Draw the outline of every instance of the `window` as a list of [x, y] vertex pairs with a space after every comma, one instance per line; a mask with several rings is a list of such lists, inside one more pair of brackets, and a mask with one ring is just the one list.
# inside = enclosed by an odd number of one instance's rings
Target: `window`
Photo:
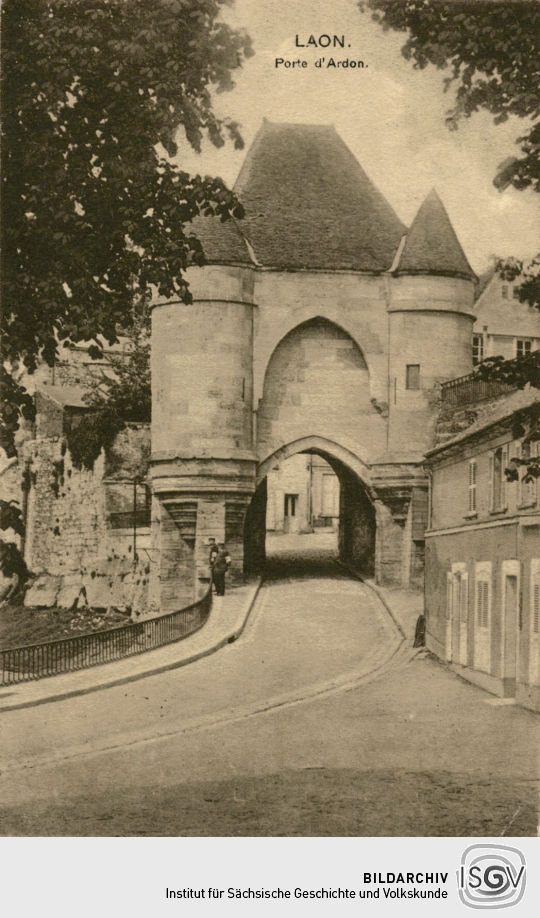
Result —
[[508, 449], [506, 446], [497, 448], [490, 457], [491, 485], [491, 510], [496, 512], [506, 508], [506, 479], [504, 471], [508, 461]]
[[532, 349], [532, 339], [517, 339], [516, 344], [516, 349], [517, 357], [523, 357], [530, 354]]
[[512, 293], [513, 299], [519, 300], [519, 287], [515, 286], [512, 289]]
[[482, 361], [484, 357], [484, 342], [483, 335], [473, 335], [472, 352], [473, 365], [476, 365]]
[[420, 365], [406, 365], [406, 389], [411, 390], [418, 390], [420, 387]]
[[466, 624], [468, 620], [468, 576], [465, 572], [460, 575], [460, 591], [459, 598], [460, 620], [461, 624]]
[[540, 685], [540, 559], [532, 559], [530, 570], [530, 637], [529, 660], [529, 679], [532, 685]]
[[502, 298], [508, 299], [508, 286], [506, 285], [502, 285], [501, 290], [501, 292]]
[[475, 669], [490, 673], [491, 656], [491, 562], [476, 562], [475, 567], [475, 588], [474, 631], [473, 664]]
[[476, 460], [469, 460], [468, 496], [468, 507], [469, 513], [473, 513], [477, 511], [476, 493], [477, 469]]
[[531, 603], [532, 607], [531, 628], [533, 635], [540, 635], [540, 571], [537, 571], [531, 582]]
[[[519, 504], [523, 506], [528, 506], [532, 504], [536, 501], [536, 479], [526, 480], [527, 469], [522, 465], [519, 470], [520, 479], [519, 482]], [[524, 460], [528, 460], [534, 457], [535, 449], [536, 444], [529, 441], [524, 441], [517, 451], [519, 457]]]
[[296, 506], [298, 498], [298, 494], [284, 494], [284, 513], [285, 517], [295, 517], [296, 513]]
[[489, 581], [481, 580], [477, 582], [477, 626], [483, 629], [487, 629], [489, 625]]

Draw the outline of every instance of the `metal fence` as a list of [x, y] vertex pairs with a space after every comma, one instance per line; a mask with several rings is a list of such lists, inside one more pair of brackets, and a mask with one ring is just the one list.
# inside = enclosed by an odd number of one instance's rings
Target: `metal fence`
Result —
[[125, 658], [183, 639], [200, 629], [209, 617], [212, 601], [211, 587], [202, 598], [184, 609], [139, 622], [73, 637], [0, 650], [0, 684], [4, 685], [33, 680], [81, 669]]
[[441, 397], [443, 406], [458, 407], [497, 397], [510, 391], [515, 387], [503, 382], [492, 380], [484, 380], [473, 373], [441, 384]]

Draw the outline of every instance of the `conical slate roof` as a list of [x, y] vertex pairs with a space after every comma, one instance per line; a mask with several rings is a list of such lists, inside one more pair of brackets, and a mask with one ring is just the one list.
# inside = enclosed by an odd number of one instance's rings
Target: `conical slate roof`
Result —
[[207, 216], [201, 216], [193, 219], [189, 225], [188, 232], [198, 238], [202, 245], [206, 260], [210, 263], [252, 264], [248, 248], [244, 239], [238, 228], [236, 222], [232, 219], [222, 222], [219, 217]]
[[457, 276], [475, 279], [475, 275], [464, 253], [445, 209], [434, 188], [429, 194], [420, 208], [407, 235], [395, 272], [399, 274], [428, 274]]
[[265, 120], [248, 152], [234, 189], [247, 211], [240, 229], [252, 246], [257, 262], [265, 266], [280, 267], [383, 271], [389, 269], [405, 228], [383, 196], [375, 187], [353, 155], [331, 125], [274, 124]]

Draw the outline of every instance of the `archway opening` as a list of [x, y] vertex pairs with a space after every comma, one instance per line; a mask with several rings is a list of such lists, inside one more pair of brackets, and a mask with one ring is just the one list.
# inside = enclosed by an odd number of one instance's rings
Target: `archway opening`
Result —
[[260, 572], [264, 570], [266, 575], [314, 575], [335, 572], [335, 563], [338, 559], [352, 568], [363, 577], [373, 576], [375, 556], [375, 510], [367, 489], [360, 476], [344, 462], [323, 449], [312, 447], [262, 463], [260, 481], [247, 512], [244, 529], [244, 563], [246, 572]]

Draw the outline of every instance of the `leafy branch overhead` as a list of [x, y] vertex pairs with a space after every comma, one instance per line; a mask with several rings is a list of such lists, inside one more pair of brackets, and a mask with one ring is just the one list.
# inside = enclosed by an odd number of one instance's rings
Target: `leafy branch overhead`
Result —
[[[134, 294], [155, 287], [161, 295], [190, 300], [183, 273], [189, 264], [204, 262], [201, 245], [189, 230], [189, 221], [198, 214], [215, 215], [224, 220], [242, 216], [241, 206], [221, 179], [189, 175], [169, 159], [177, 153], [175, 138], [180, 127], [197, 150], [205, 136], [218, 147], [230, 139], [238, 147], [243, 146], [237, 123], [214, 114], [211, 92], [232, 89], [234, 73], [252, 53], [249, 37], [218, 20], [224, 0], [43, 0], [6, 0], [3, 6], [3, 265], [4, 277], [2, 330], [4, 355], [11, 365], [18, 361], [31, 373], [42, 359], [52, 365], [58, 342], [93, 342], [97, 354], [101, 338], [114, 343], [118, 325], [126, 326]], [[15, 394], [20, 404], [25, 392], [19, 388]], [[7, 418], [6, 438], [9, 442], [11, 418]]]
[[445, 71], [444, 89], [455, 88], [455, 102], [446, 115], [448, 127], [456, 128], [460, 120], [482, 109], [489, 111], [494, 117], [495, 123], [502, 123], [512, 115], [525, 119], [524, 129], [516, 140], [520, 153], [500, 164], [494, 183], [500, 190], [507, 187], [540, 189], [540, 122], [538, 35], [540, 31], [540, 6], [535, 2], [509, 2], [505, 0], [478, 0], [474, 3], [437, 0], [361, 0], [359, 4], [362, 11], [370, 10], [374, 19], [386, 30], [391, 29], [406, 33], [401, 54], [417, 68], [423, 69], [430, 64]]
[[[420, 70], [432, 65], [445, 72], [444, 90], [455, 89], [454, 104], [447, 112], [446, 121], [451, 129], [457, 128], [460, 120], [482, 109], [491, 113], [498, 125], [513, 115], [524, 120], [524, 127], [516, 140], [520, 153], [500, 163], [493, 184], [501, 191], [510, 186], [540, 192], [540, 82], [538, 44], [540, 29], [540, 5], [535, 2], [509, 2], [505, 0], [477, 0], [473, 3], [453, 0], [358, 0], [362, 12], [369, 11], [384, 30], [394, 30], [404, 33], [402, 55]], [[513, 360], [505, 360], [501, 357], [489, 358], [476, 367], [475, 373], [482, 378], [504, 382], [521, 389], [527, 384], [540, 388], [540, 368], [537, 353]], [[513, 280], [520, 275], [519, 300], [540, 309], [540, 257], [536, 256], [529, 266], [514, 258], [498, 260], [497, 271], [504, 279]], [[516, 422], [515, 437], [523, 437], [522, 449], [528, 452], [531, 444], [540, 439], [539, 411], [537, 404], [521, 414]], [[518, 468], [524, 466], [528, 481], [540, 475], [540, 458], [529, 456], [515, 461], [506, 473], [512, 479], [518, 477]]]

